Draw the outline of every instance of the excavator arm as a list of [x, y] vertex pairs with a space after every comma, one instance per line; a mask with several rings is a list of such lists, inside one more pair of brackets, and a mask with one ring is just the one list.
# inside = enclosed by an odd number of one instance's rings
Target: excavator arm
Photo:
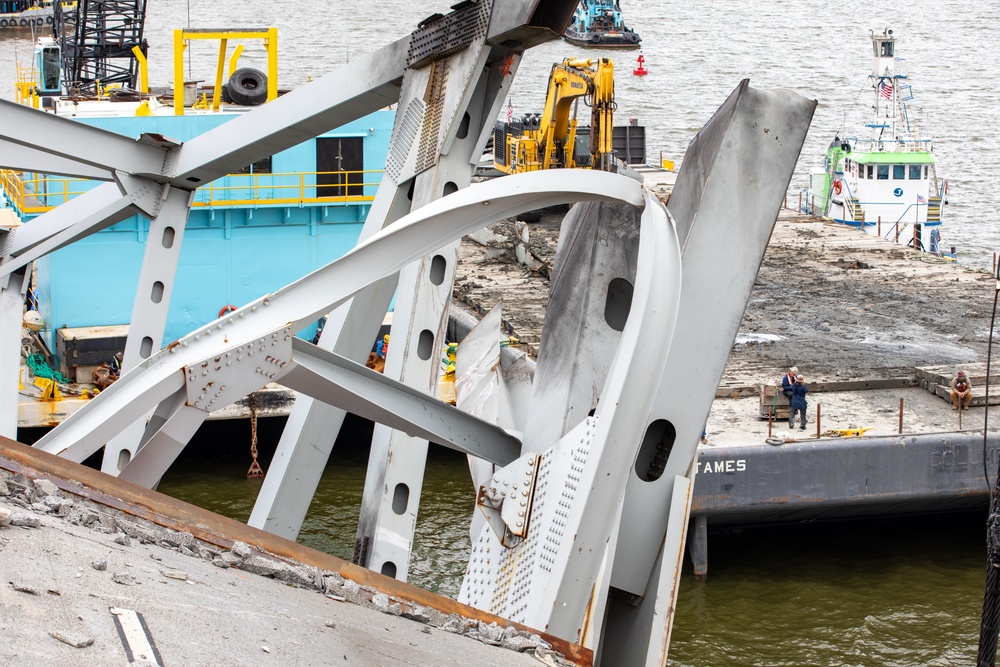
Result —
[[[609, 58], [594, 59], [567, 59], [554, 65], [551, 72], [544, 110], [538, 116], [526, 115], [519, 125], [510, 124], [498, 127], [494, 141], [497, 168], [510, 174], [543, 169], [584, 166], [610, 171], [613, 161], [611, 145], [612, 141], [614, 102], [613, 64]], [[577, 161], [575, 157], [577, 120], [575, 110], [581, 97], [591, 108], [590, 161]]]
[[592, 112], [590, 142], [591, 162], [592, 168], [610, 172], [613, 166], [612, 143], [615, 104], [614, 95], [614, 78], [613, 65], [610, 59], [603, 58], [598, 61], [594, 78], [594, 91], [591, 102]]

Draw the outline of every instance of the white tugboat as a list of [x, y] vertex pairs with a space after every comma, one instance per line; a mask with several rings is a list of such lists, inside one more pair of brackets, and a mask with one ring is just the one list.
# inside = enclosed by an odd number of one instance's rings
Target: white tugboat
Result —
[[824, 167], [815, 169], [811, 175], [811, 191], [807, 193], [805, 208], [812, 213], [822, 215], [923, 251], [941, 255], [955, 256], [954, 247], [946, 253], [941, 241], [940, 230], [948, 183], [938, 177], [931, 139], [922, 134], [910, 106], [913, 94], [901, 59], [895, 57], [895, 38], [888, 28], [879, 35], [872, 30], [873, 68], [869, 79], [872, 89], [872, 117], [858, 137], [838, 136], [831, 142], [824, 160]]

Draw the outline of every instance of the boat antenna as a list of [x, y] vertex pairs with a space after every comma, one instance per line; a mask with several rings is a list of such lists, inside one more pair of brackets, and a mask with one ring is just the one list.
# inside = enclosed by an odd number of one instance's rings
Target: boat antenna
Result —
[[988, 344], [987, 355], [983, 441], [983, 469], [990, 495], [990, 508], [987, 524], [987, 553], [988, 565], [986, 577], [976, 667], [994, 667], [996, 658], [998, 639], [1000, 632], [1000, 502], [1000, 466], [997, 471], [996, 488], [990, 485], [986, 463], [989, 408], [989, 386], [994, 330], [998, 301], [1000, 297], [1000, 268], [995, 262], [994, 267], [995, 289]]

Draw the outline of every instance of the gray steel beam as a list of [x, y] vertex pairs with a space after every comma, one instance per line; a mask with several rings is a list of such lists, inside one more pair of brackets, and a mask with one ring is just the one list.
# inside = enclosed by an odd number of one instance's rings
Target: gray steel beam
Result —
[[83, 163], [74, 158], [45, 152], [28, 145], [18, 144], [5, 139], [0, 139], [0, 168], [13, 170], [105, 181], [112, 181], [112, 170], [106, 169]]
[[682, 276], [677, 235], [660, 204], [647, 195], [647, 204], [642, 214], [640, 243], [631, 311], [622, 333], [622, 340], [606, 380], [603, 400], [598, 402], [592, 452], [576, 486], [586, 492], [571, 513], [564, 530], [572, 537], [561, 545], [557, 567], [544, 595], [545, 604], [538, 605], [533, 612], [542, 625], [560, 637], [581, 637], [587, 621], [586, 611], [594, 596], [607, 596], [605, 591], [594, 591], [593, 585], [598, 579], [608, 541], [614, 531], [627, 480], [633, 468], [658, 385], [663, 381], [660, 371], [665, 365], [679, 317], [677, 312]]
[[[291, 414], [248, 523], [293, 539], [297, 535], [343, 420], [343, 411], [300, 395]], [[411, 188], [416, 192], [415, 173], [427, 156], [421, 158], [424, 130], [442, 132], [436, 125], [427, 129], [425, 99], [430, 81], [429, 73], [409, 70], [404, 78], [386, 173], [361, 235], [362, 241], [383, 226], [392, 223], [410, 210], [411, 204], [405, 192]], [[458, 104], [465, 105], [469, 121], [462, 126], [461, 115], [442, 123], [445, 149], [455, 157], [461, 152], [470, 166], [481, 153], [520, 57], [514, 56], [504, 62], [506, 72], [497, 64], [481, 68], [470, 98]], [[359, 363], [366, 358], [391, 299], [397, 280], [390, 284], [370, 286], [344, 306], [329, 315], [319, 344]], [[376, 452], [373, 458], [373, 471], [381, 471], [386, 453]], [[455, 81], [455, 69], [448, 67], [449, 87], [453, 92], [463, 90]], [[461, 128], [466, 135], [459, 143], [454, 142]], [[421, 132], [411, 132], [419, 125]]]
[[[313, 399], [298, 393], [247, 524], [293, 540], [298, 534], [346, 414], [344, 410]], [[366, 360], [395, 291], [398, 276], [394, 274], [365, 287], [347, 302], [329, 314], [318, 343], [320, 347], [357, 362]], [[385, 175], [358, 241], [364, 242], [382, 228], [382, 221], [389, 225], [410, 212], [410, 202], [406, 195], [410, 182], [390, 186], [389, 177]]]
[[0, 277], [27, 264], [31, 261], [138, 213], [155, 218], [166, 195], [167, 186], [122, 172], [115, 172], [115, 184], [103, 184], [59, 206], [15, 230], [9, 257], [5, 257], [0, 265]]
[[28, 280], [28, 268], [24, 267], [8, 276], [6, 280], [0, 279], [0, 377], [3, 381], [0, 385], [0, 435], [12, 439], [16, 439], [18, 419], [19, 391], [19, 382], [27, 378], [20, 378], [20, 365], [23, 324], [24, 301]]
[[[126, 372], [161, 348], [188, 215], [194, 192], [170, 188], [159, 214], [151, 219], [133, 305], [128, 335], [122, 361], [122, 369]], [[101, 471], [116, 476], [134, 456], [138, 449], [145, 426], [145, 418], [141, 418], [105, 445]]]
[[559, 39], [569, 25], [578, 2], [562, 0], [540, 0], [533, 2], [523, 3], [518, 7], [514, 7], [512, 2], [497, 2], [493, 5], [488, 38], [488, 43], [515, 51], [520, 51], [554, 39]]
[[635, 282], [635, 261], [639, 240], [639, 212], [631, 206], [586, 202], [574, 205], [563, 219], [559, 242], [559, 251], [553, 272], [533, 390], [533, 398], [525, 431], [525, 442], [534, 447], [542, 447], [559, 439], [583, 420], [596, 406], [621, 336], [621, 331], [629, 312], [631, 294], [627, 291]]
[[[482, 45], [485, 33], [472, 39], [480, 48], [470, 47], [442, 61], [435, 62], [420, 72], [425, 90], [420, 98], [426, 109], [421, 135], [421, 149], [413, 168], [434, 167], [417, 175], [413, 206], [420, 206], [470, 182], [474, 166], [481, 154], [482, 141], [490, 131], [511, 79], [505, 74], [497, 75], [500, 65], [488, 66], [494, 51]], [[361, 565], [406, 581], [422, 487], [427, 441], [377, 425], [373, 433], [354, 558]], [[429, 394], [433, 394], [439, 373], [439, 354], [443, 347], [457, 261], [458, 240], [401, 270], [392, 325], [392, 338], [384, 373]], [[482, 2], [477, 6], [467, 6], [464, 11], [481, 14], [477, 25], [485, 25], [489, 3]], [[516, 66], [520, 59], [512, 56], [507, 65]], [[484, 109], [493, 110], [489, 117], [483, 113]], [[401, 508], [399, 497], [407, 499]]]
[[[0, 139], [71, 160], [108, 172], [122, 170], [133, 174], [159, 177], [163, 170], [166, 152], [164, 148], [137, 141], [119, 134], [88, 125], [6, 100], [0, 100]], [[0, 152], [0, 167], [7, 167], [7, 158]]]
[[293, 342], [294, 366], [281, 377], [281, 384], [311, 397], [386, 426], [504, 466], [516, 459], [520, 452], [520, 439], [492, 424], [479, 419], [384, 375], [296, 338]]
[[240, 167], [284, 150], [398, 101], [400, 85], [405, 69], [405, 56], [411, 37], [406, 37], [376, 51], [353, 59], [350, 63], [316, 80], [186, 142], [179, 152], [174, 177], [175, 184], [188, 187], [206, 184]]
[[[460, 600], [533, 626], [547, 628], [559, 636], [592, 643], [600, 636], [600, 614], [607, 597], [606, 579], [625, 488], [640, 443], [673, 334], [681, 283], [680, 250], [674, 227], [661, 203], [647, 192], [642, 217], [632, 305], [594, 416], [586, 419], [548, 448], [526, 442], [527, 451], [542, 451], [528, 527], [527, 537], [507, 550], [487, 528], [476, 541]], [[517, 580], [517, 587], [505, 583]]]
[[[694, 461], [699, 441], [720, 379], [770, 235], [807, 132], [816, 103], [788, 91], [760, 91], [743, 81], [689, 146], [668, 207], [676, 222], [683, 249], [683, 285], [678, 320], [685, 324], [676, 331], [667, 364], [662, 370], [649, 425], [656, 419], [670, 424], [674, 431], [665, 468], [657, 479], [647, 482], [631, 469], [611, 586], [636, 595], [645, 595], [659, 545], [667, 528], [674, 476], [686, 477]], [[688, 383], [682, 379], [698, 377], [700, 382]]]
[[91, 190], [32, 220], [31, 224], [23, 225], [15, 231], [10, 256], [2, 258], [0, 265], [0, 277], [27, 265], [31, 261], [87, 235], [121, 221], [136, 213], [131, 199], [124, 195], [117, 184], [107, 183]]
[[36, 443], [37, 447], [81, 462], [112, 437], [184, 385], [183, 368], [198, 361], [252, 342], [262, 333], [287, 326], [296, 332], [345, 301], [362, 287], [394, 273], [403, 266], [449, 240], [479, 228], [496, 219], [558, 203], [586, 199], [617, 200], [640, 204], [642, 197], [639, 184], [625, 177], [599, 172], [582, 172], [569, 181], [554, 172], [535, 172], [482, 183], [426, 205], [337, 260], [273, 294], [264, 297], [192, 333], [148, 358]]
[[[454, 374], [455, 406], [460, 410], [492, 424], [497, 424], [509, 429], [516, 428], [511, 406], [501, 368], [501, 351], [500, 340], [502, 321], [502, 300], [472, 328], [461, 341], [456, 356], [456, 366]], [[495, 463], [469, 455], [468, 461], [475, 493], [497, 472]], [[470, 535], [473, 540], [477, 538], [487, 519], [478, 507], [474, 507], [470, 524]]]
[[118, 478], [149, 488], [155, 488], [165, 472], [187, 445], [190, 439], [206, 419], [208, 413], [185, 404], [185, 392], [183, 388], [166, 399], [161, 405], [168, 407], [169, 415], [120, 473]]

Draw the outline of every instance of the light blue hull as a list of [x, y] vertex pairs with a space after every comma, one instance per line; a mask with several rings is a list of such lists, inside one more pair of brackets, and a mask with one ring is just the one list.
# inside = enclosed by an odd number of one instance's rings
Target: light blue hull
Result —
[[[324, 135], [322, 139], [363, 138], [363, 184], [350, 193], [361, 197], [334, 197], [317, 202], [317, 139], [308, 141], [272, 157], [271, 174], [225, 176], [212, 184], [213, 192], [200, 188], [187, 223], [163, 341], [168, 343], [217, 318], [225, 306], [239, 306], [287, 284], [343, 255], [355, 245], [380, 180], [395, 113], [383, 110]], [[46, 324], [44, 336], [52, 351], [56, 352], [55, 329], [129, 324], [149, 223], [147, 218], [135, 216], [42, 258], [37, 265], [36, 305]], [[131, 136], [153, 131], [184, 141], [219, 124], [219, 116], [189, 116], [177, 117], [87, 119], [90, 124]], [[64, 196], [37, 197], [48, 205], [59, 205]], [[305, 201], [274, 203], [274, 199], [287, 199], [299, 194]], [[77, 181], [73, 187], [80, 191], [94, 185]], [[311, 338], [315, 326], [300, 335]]]

